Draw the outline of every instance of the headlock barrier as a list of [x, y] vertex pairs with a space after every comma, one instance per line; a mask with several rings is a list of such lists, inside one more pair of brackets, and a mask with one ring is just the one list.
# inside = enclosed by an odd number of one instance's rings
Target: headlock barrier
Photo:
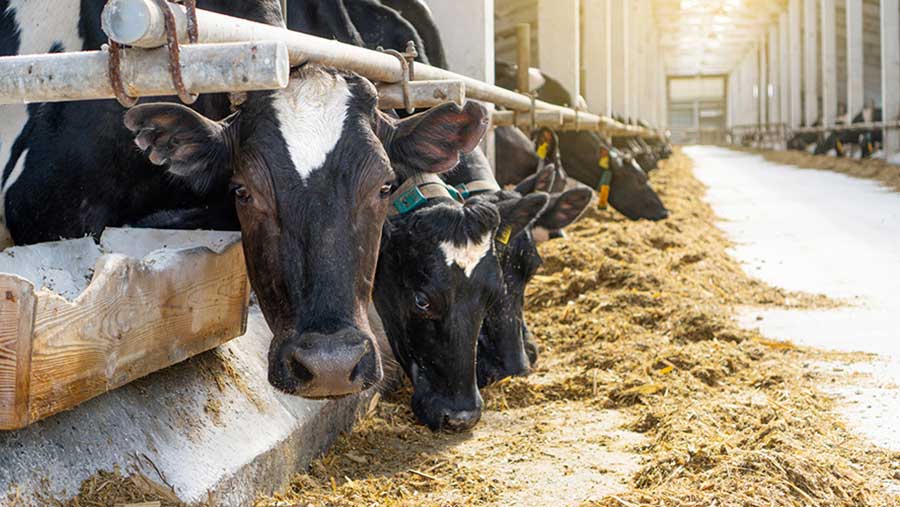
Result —
[[[109, 0], [102, 13], [102, 28], [111, 41], [102, 51], [0, 57], [0, 104], [103, 99], [118, 97], [123, 104], [127, 98], [274, 89], [286, 87], [290, 68], [310, 62], [355, 72], [375, 82], [379, 88], [379, 106], [384, 109], [427, 107], [446, 101], [461, 103], [467, 98], [495, 104], [506, 109], [495, 113], [495, 126], [546, 127], [557, 130], [598, 131], [617, 136], [656, 136], [657, 131], [619, 122], [611, 118], [550, 103], [442, 69], [418, 63], [396, 51], [376, 51], [264, 24], [198, 9], [190, 9], [197, 19], [188, 14], [188, 7], [159, 0]], [[172, 39], [179, 48], [177, 41], [196, 40], [197, 44], [180, 44], [180, 51], [173, 51]], [[110, 56], [120, 59], [119, 65], [110, 65]]]

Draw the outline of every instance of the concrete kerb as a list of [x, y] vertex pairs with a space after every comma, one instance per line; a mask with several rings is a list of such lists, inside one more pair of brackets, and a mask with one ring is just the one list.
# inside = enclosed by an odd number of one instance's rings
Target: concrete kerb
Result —
[[271, 335], [259, 310], [252, 308], [246, 334], [212, 351], [103, 395], [76, 408], [16, 432], [0, 432], [0, 505], [5, 501], [5, 492], [16, 488], [27, 502], [40, 492], [66, 497], [76, 494], [81, 483], [100, 470], [135, 467], [151, 479], [171, 485], [179, 498], [187, 503], [212, 501], [223, 507], [250, 505], [259, 493], [269, 493], [286, 485], [296, 471], [304, 469], [314, 457], [325, 451], [342, 431], [349, 429], [369, 401], [371, 393], [334, 401], [313, 401], [278, 393], [267, 383], [267, 351]]

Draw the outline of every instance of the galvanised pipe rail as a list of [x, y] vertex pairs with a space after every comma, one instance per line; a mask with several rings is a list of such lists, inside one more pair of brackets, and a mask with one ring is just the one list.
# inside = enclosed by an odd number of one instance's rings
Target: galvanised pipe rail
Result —
[[[269, 40], [284, 42], [288, 49], [291, 65], [295, 66], [311, 62], [352, 71], [374, 81], [385, 83], [399, 83], [404, 78], [400, 61], [391, 55], [277, 27], [198, 9], [199, 43], [208, 43]], [[157, 48], [166, 43], [164, 18], [159, 6], [151, 0], [110, 0], [104, 8], [101, 19], [103, 29], [112, 40], [124, 45], [146, 48]], [[471, 98], [492, 103], [523, 113], [529, 113], [532, 108], [532, 98], [475, 79], [424, 64], [415, 64], [414, 80], [458, 80], [465, 84], [466, 95]], [[537, 110], [559, 111], [571, 129], [615, 132], [619, 135], [654, 136], [655, 132], [638, 127], [624, 125], [611, 119], [538, 100], [533, 103]], [[184, 7], [176, 4], [170, 4], [175, 16], [179, 39], [187, 41], [187, 19]]]
[[[10, 104], [107, 99], [116, 97], [107, 75], [109, 54], [105, 51], [85, 51], [80, 52], [27, 55], [0, 57], [0, 104]], [[221, 44], [199, 44], [182, 46], [182, 56], [186, 64], [182, 67], [183, 80], [190, 91], [200, 93], [241, 92], [245, 91], [284, 88], [288, 83], [290, 70], [285, 45], [274, 41], [261, 41]], [[162, 49], [150, 51], [126, 48], [122, 53], [120, 72], [128, 94], [135, 97], [172, 95], [176, 93], [169, 69], [168, 52]]]

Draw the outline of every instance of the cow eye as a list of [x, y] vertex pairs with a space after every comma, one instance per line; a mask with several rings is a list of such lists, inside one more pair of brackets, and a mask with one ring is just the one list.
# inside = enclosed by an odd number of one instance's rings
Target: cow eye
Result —
[[431, 304], [427, 296], [420, 292], [415, 293], [415, 304], [418, 310], [422, 312], [426, 312], [430, 311]]
[[235, 185], [232, 187], [232, 191], [236, 199], [241, 203], [247, 203], [251, 199], [251, 195], [248, 189], [243, 185]]
[[389, 197], [395, 189], [395, 184], [392, 182], [385, 182], [380, 189], [380, 197], [385, 198]]

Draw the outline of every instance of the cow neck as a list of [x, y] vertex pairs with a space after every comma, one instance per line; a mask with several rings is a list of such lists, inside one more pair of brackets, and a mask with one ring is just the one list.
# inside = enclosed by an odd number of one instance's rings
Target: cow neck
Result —
[[448, 199], [460, 203], [464, 201], [458, 190], [443, 182], [440, 177], [434, 174], [425, 173], [406, 179], [395, 192], [393, 200], [388, 212], [389, 218], [410, 213], [430, 201], [437, 199]]

